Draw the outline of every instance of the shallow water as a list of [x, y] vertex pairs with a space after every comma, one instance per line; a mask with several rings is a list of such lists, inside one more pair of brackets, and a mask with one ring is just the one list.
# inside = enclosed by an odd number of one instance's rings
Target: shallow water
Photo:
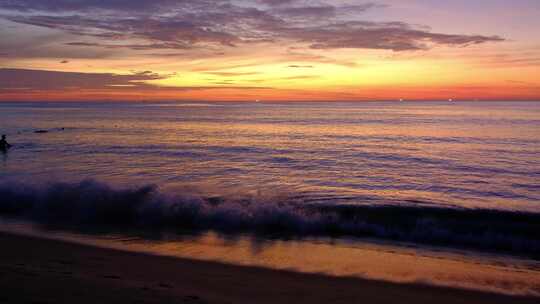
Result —
[[213, 233], [206, 233], [199, 235], [181, 234], [163, 234], [158, 237], [138, 236], [134, 234], [108, 234], [96, 235], [44, 229], [31, 223], [0, 219], [0, 231], [56, 239], [102, 247], [167, 256], [275, 269], [299, 272], [363, 278], [403, 283], [414, 283], [470, 289], [514, 295], [540, 296], [540, 262], [500, 255], [482, 254], [424, 246], [420, 247], [404, 243], [391, 243], [372, 240], [315, 238], [283, 240], [273, 240], [242, 235], [226, 236]]

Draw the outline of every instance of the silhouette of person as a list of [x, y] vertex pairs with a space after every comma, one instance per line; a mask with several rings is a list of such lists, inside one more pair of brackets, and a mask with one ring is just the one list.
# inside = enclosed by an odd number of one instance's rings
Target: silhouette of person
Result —
[[0, 144], [0, 150], [5, 151], [3, 152], [7, 151], [10, 147], [13, 147], [7, 142], [6, 137], [6, 135], [2, 135], [1, 137]]

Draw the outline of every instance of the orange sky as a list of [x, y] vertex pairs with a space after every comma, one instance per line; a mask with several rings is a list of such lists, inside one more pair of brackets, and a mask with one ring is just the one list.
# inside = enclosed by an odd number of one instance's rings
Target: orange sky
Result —
[[54, 0], [45, 2], [0, 0], [0, 101], [29, 100], [256, 100], [429, 100], [433, 99], [500, 100], [540, 100], [540, 2], [533, 0], [504, 1], [500, 0], [457, 1], [391, 0], [381, 1], [291, 0], [203, 0], [171, 1], [116, 0], [107, 2]]

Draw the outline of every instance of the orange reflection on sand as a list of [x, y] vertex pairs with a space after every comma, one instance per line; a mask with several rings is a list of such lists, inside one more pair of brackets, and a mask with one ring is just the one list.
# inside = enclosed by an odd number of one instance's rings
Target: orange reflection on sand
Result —
[[55, 231], [44, 232], [27, 223], [0, 221], [0, 231], [57, 239], [103, 247], [167, 256], [207, 261], [216, 261], [230, 264], [252, 266], [309, 273], [321, 273], [334, 276], [349, 276], [403, 283], [420, 283], [480, 290], [517, 295], [540, 295], [540, 262], [536, 261], [485, 254], [447, 250], [439, 248], [416, 247], [406, 244], [396, 245], [380, 242], [349, 240], [314, 239], [301, 241], [293, 240], [268, 240], [245, 237], [222, 238], [214, 233], [208, 233], [195, 237], [164, 236], [159, 240], [151, 240], [118, 235], [114, 236], [98, 237]]

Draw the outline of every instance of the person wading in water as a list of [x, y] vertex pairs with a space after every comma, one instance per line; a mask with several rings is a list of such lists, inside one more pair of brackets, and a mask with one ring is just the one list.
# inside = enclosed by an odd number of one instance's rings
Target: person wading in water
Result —
[[6, 135], [2, 135], [1, 137], [0, 144], [0, 150], [5, 152], [6, 151], [13, 146], [6, 141]]

